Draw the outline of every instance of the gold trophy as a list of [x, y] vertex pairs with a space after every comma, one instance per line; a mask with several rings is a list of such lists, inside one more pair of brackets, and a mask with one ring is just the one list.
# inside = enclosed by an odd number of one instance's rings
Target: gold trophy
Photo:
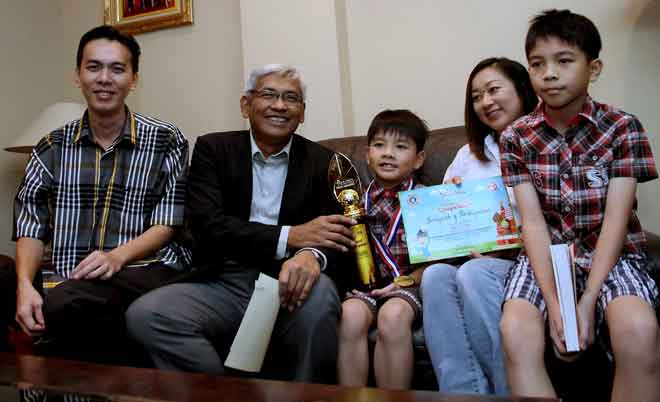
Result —
[[335, 153], [332, 158], [328, 170], [328, 179], [331, 190], [337, 200], [343, 208], [343, 215], [356, 220], [358, 224], [352, 226], [351, 229], [354, 235], [356, 261], [359, 274], [360, 280], [364, 288], [369, 289], [375, 288], [376, 282], [376, 271], [372, 254], [369, 242], [369, 235], [366, 226], [363, 222], [365, 215], [362, 199], [363, 194], [361, 183], [358, 172], [348, 157], [340, 153]]

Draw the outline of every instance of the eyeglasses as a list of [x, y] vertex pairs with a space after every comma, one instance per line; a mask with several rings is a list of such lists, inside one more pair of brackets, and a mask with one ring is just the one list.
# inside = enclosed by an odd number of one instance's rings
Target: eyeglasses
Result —
[[271, 103], [276, 103], [278, 99], [282, 99], [282, 102], [289, 106], [298, 106], [303, 103], [302, 96], [297, 93], [293, 91], [286, 91], [281, 93], [270, 89], [264, 89], [259, 91], [255, 90], [248, 91], [258, 98], [266, 102]]

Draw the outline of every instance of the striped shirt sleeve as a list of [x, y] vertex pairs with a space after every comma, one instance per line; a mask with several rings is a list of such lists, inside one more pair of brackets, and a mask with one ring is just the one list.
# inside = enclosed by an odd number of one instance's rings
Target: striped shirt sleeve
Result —
[[530, 181], [530, 176], [529, 171], [524, 161], [522, 148], [520, 144], [520, 135], [510, 125], [501, 135], [500, 140], [501, 166], [502, 176], [505, 186], [510, 187], [514, 187], [519, 184]]
[[152, 212], [150, 221], [150, 225], [182, 226], [184, 221], [184, 212], [186, 189], [186, 184], [188, 165], [188, 142], [178, 129], [172, 132], [165, 155], [161, 169], [163, 172], [162, 178], [166, 181], [165, 190], [160, 200]]
[[25, 176], [19, 187], [14, 204], [14, 232], [12, 236], [14, 240], [23, 237], [35, 238], [48, 242], [51, 236], [50, 229], [49, 195], [52, 189], [53, 181], [52, 156], [52, 148], [45, 137], [34, 149], [26, 167]]
[[638, 119], [631, 115], [626, 115], [619, 120], [614, 129], [616, 130], [613, 149], [614, 154], [610, 174], [611, 177], [634, 177], [640, 182], [644, 182], [657, 178], [658, 176], [650, 144], [644, 129]]

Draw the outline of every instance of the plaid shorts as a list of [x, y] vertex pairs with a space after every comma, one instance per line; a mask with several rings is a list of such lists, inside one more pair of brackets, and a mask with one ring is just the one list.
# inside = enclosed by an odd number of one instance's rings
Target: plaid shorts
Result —
[[422, 319], [422, 305], [418, 286], [414, 286], [395, 290], [377, 299], [364, 293], [351, 294], [347, 296], [345, 300], [356, 299], [363, 301], [368, 306], [372, 313], [374, 318], [376, 318], [379, 309], [384, 305], [386, 301], [392, 298], [400, 298], [407, 302], [412, 308], [414, 312], [414, 316], [413, 327], [417, 327], [421, 325]]
[[[637, 296], [641, 298], [654, 308], [658, 303], [658, 289], [655, 283], [647, 273], [645, 260], [632, 256], [621, 256], [616, 263], [602, 284], [596, 305], [596, 335], [600, 334], [603, 327], [606, 308], [611, 301], [620, 296]], [[536, 280], [527, 255], [520, 255], [515, 265], [510, 269], [506, 279], [504, 301], [517, 298], [526, 300], [538, 308], [543, 315], [547, 319], [546, 305]], [[576, 292], [579, 297], [585, 289], [588, 276], [588, 272], [576, 265]], [[603, 345], [608, 349], [608, 345]]]

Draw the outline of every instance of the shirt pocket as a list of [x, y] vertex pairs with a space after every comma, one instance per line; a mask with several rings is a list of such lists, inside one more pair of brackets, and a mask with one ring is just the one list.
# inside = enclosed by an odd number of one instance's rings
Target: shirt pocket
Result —
[[572, 174], [574, 182], [574, 189], [573, 198], [576, 211], [576, 227], [583, 229], [591, 229], [599, 227], [601, 225], [605, 208], [613, 153], [610, 149], [600, 147], [600, 149], [591, 150], [582, 155], [577, 158], [577, 162], [572, 168]]
[[529, 152], [524, 155], [524, 160], [530, 175], [531, 181], [537, 192], [543, 213], [549, 212], [560, 211], [561, 205], [561, 198], [559, 174], [559, 154], [553, 153], [547, 153]]

